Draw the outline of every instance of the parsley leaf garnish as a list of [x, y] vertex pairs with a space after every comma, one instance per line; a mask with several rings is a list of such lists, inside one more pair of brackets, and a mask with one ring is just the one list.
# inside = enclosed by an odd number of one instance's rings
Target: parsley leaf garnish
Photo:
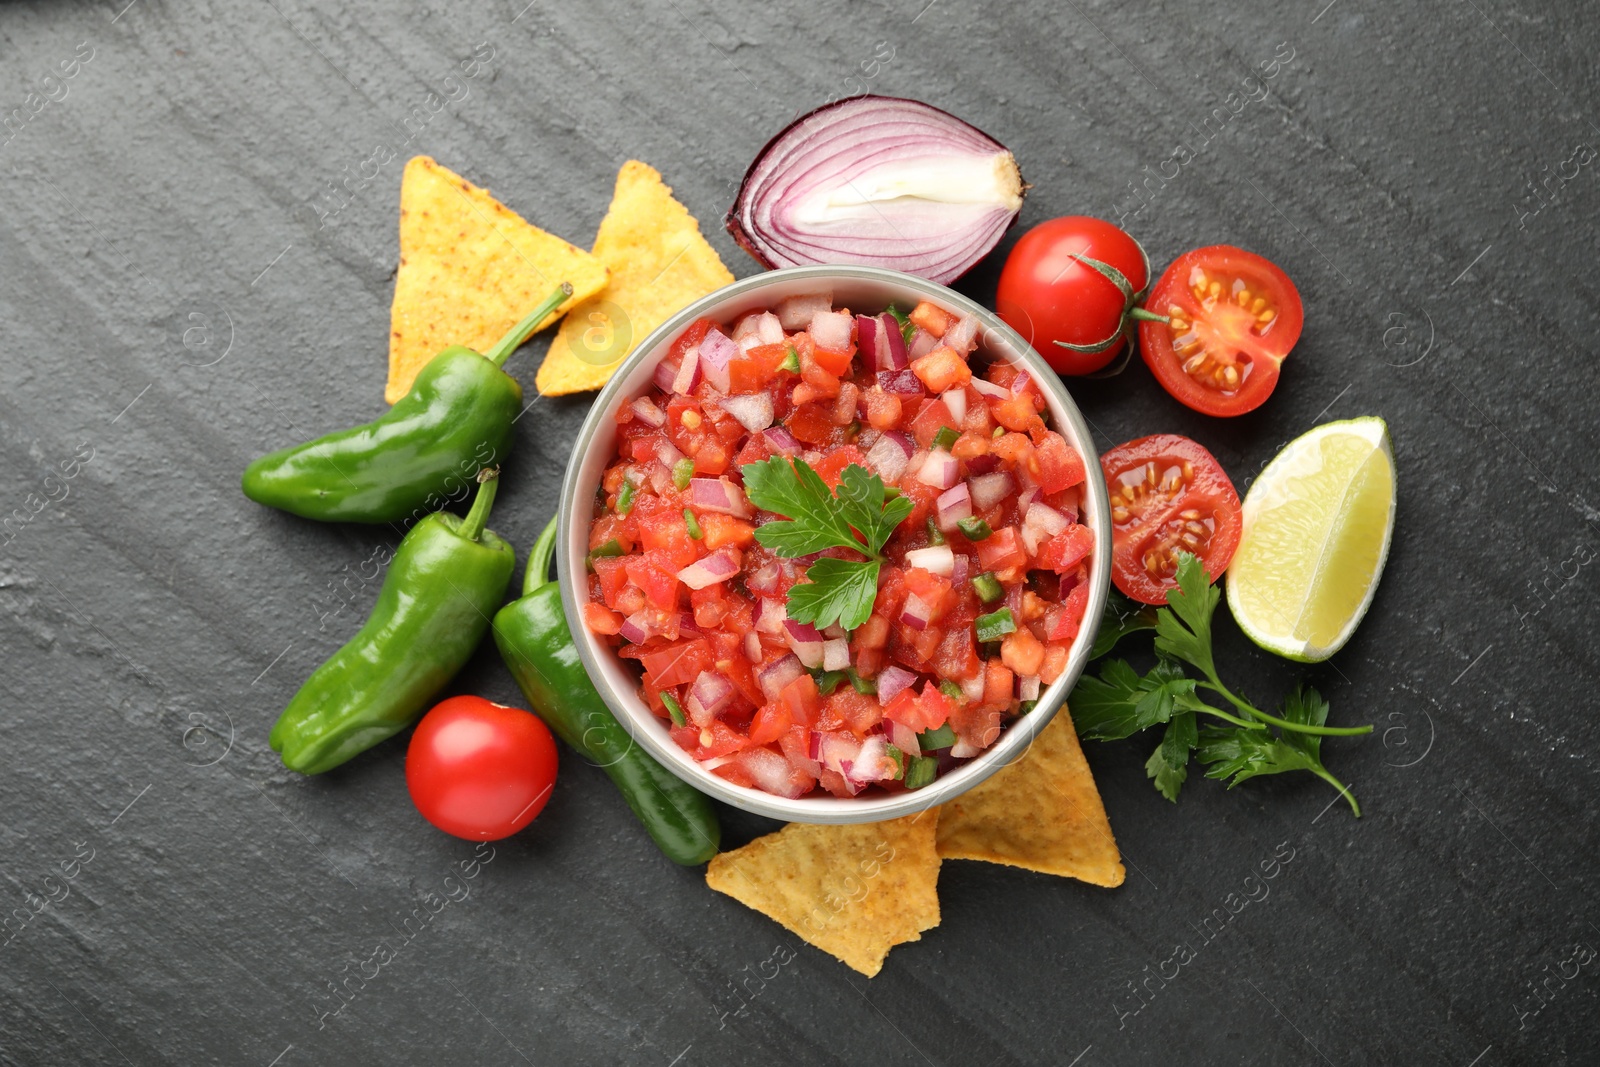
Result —
[[[1229, 786], [1260, 775], [1305, 769], [1335, 786], [1359, 817], [1359, 807], [1347, 788], [1321, 764], [1320, 738], [1371, 733], [1372, 727], [1328, 728], [1328, 704], [1312, 689], [1296, 689], [1286, 700], [1281, 717], [1269, 714], [1233, 693], [1220, 681], [1214, 660], [1211, 622], [1221, 595], [1196, 557], [1182, 553], [1177, 571], [1177, 588], [1167, 593], [1168, 605], [1153, 614], [1113, 604], [1091, 658], [1105, 654], [1129, 633], [1154, 628], [1157, 664], [1142, 676], [1123, 659], [1104, 664], [1099, 676], [1083, 675], [1070, 698], [1074, 722], [1083, 738], [1113, 741], [1165, 723], [1163, 739], [1145, 767], [1161, 794], [1175, 802], [1185, 780], [1191, 751], [1208, 766], [1207, 777], [1231, 780]], [[1203, 695], [1209, 692], [1221, 696], [1235, 712], [1213, 706]], [[1198, 715], [1206, 715], [1227, 724], [1198, 729]], [[1204, 676], [1198, 680], [1185, 673], [1186, 664]]]
[[755, 530], [755, 539], [781, 557], [796, 558], [835, 548], [853, 550], [868, 558], [864, 561], [823, 558], [807, 568], [808, 581], [790, 589], [786, 611], [790, 619], [823, 627], [837, 623], [850, 630], [862, 625], [870, 616], [876, 594], [884, 544], [915, 507], [906, 496], [889, 499], [882, 478], [853, 463], [843, 469], [835, 493], [804, 460], [776, 456], [762, 462], [742, 466], [746, 495], [757, 507], [784, 516], [786, 520], [764, 523]]
[[1114, 590], [1109, 596], [1089, 659], [1096, 660], [1110, 653], [1122, 639], [1135, 633], [1156, 628], [1156, 609], [1146, 605], [1137, 604]]

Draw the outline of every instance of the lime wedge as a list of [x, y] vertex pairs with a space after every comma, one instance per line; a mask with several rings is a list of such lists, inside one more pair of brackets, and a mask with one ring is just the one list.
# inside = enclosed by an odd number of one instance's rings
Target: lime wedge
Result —
[[1228, 572], [1226, 586], [1229, 609], [1244, 633], [1262, 648], [1296, 661], [1324, 661], [1345, 645], [1369, 607], [1385, 563], [1391, 539], [1395, 507], [1395, 468], [1387, 427], [1382, 418], [1366, 417], [1320, 425], [1293, 441], [1268, 465], [1249, 489], [1242, 506], [1243, 532]]

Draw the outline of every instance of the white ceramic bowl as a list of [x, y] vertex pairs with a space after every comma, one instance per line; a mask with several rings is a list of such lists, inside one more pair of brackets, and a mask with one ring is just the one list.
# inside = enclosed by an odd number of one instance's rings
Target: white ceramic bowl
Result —
[[[639, 744], [676, 775], [708, 795], [742, 809], [785, 821], [838, 824], [879, 821], [912, 814], [951, 800], [1021, 756], [1061, 706], [1086, 664], [1108, 593], [1112, 539], [1108, 493], [1089, 431], [1061, 380], [1029, 345], [996, 315], [946, 287], [901, 272], [864, 266], [824, 265], [782, 269], [740, 280], [686, 307], [643, 340], [620, 367], [594, 403], [576, 439], [562, 487], [560, 503], [561, 534], [556, 557], [563, 603], [580, 657], [602, 697]], [[1052, 426], [1085, 458], [1088, 474], [1081, 516], [1094, 535], [1089, 598], [1084, 623], [1060, 678], [1045, 690], [1034, 710], [1008, 724], [992, 748], [920, 790], [895, 793], [870, 790], [855, 798], [838, 798], [819, 790], [795, 800], [736, 785], [707, 771], [675, 743], [638, 695], [638, 667], [595, 638], [581, 622], [588, 591], [586, 555], [597, 487], [615, 452], [615, 414], [622, 405], [648, 389], [658, 361], [686, 326], [701, 317], [730, 325], [748, 311], [770, 309], [786, 297], [831, 290], [835, 305], [874, 314], [893, 302], [908, 309], [924, 298], [954, 312], [975, 314], [981, 324], [980, 353], [1025, 366], [1047, 394]]]

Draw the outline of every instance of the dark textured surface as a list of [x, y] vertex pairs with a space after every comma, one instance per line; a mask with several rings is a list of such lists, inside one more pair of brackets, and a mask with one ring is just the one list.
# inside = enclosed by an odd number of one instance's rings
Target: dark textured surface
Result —
[[[792, 3], [764, 12], [727, 2], [426, 4], [118, 1], [0, 8], [0, 305], [0, 512], [11, 514], [0, 555], [0, 890], [13, 917], [0, 956], [0, 1060], [9, 1063], [574, 1063], [1585, 1064], [1600, 1058], [1599, 959], [1573, 973], [1576, 946], [1598, 946], [1594, 595], [1598, 537], [1595, 227], [1599, 25], [1589, 4], [1163, 3]], [[795, 111], [864, 87], [944, 105], [1014, 147], [1034, 187], [1022, 223], [1076, 211], [1123, 218], [1159, 263], [1204, 242], [1238, 242], [1285, 265], [1306, 295], [1307, 331], [1266, 408], [1226, 425], [1180, 410], [1141, 371], [1076, 390], [1105, 444], [1162, 429], [1196, 435], [1243, 484], [1285, 441], [1326, 418], [1382, 414], [1395, 436], [1402, 494], [1394, 550], [1372, 614], [1346, 651], [1310, 673], [1343, 722], [1376, 721], [1380, 734], [1325, 748], [1368, 810], [1357, 822], [1311, 779], [1222, 787], [1195, 780], [1174, 808], [1145, 782], [1141, 741], [1089, 749], [1130, 875], [1116, 892], [974, 863], [944, 866], [942, 923], [868, 982], [656, 856], [601, 773], [568, 758], [556, 797], [535, 826], [472, 868], [473, 847], [431, 831], [408, 804], [397, 741], [318, 781], [284, 772], [265, 732], [301, 678], [355, 630], [377, 590], [359, 576], [385, 532], [320, 526], [250, 505], [236, 478], [255, 454], [380, 411], [401, 162], [430, 152], [553, 232], [588, 243], [620, 162], [636, 156], [660, 168], [738, 274], [754, 270], [715, 225], [747, 160]], [[493, 526], [524, 548], [544, 522], [586, 399], [539, 402], [524, 419]], [[1222, 655], [1248, 690], [1279, 695], [1298, 674], [1228, 630]], [[1201, 926], [1266, 858], [1292, 850], [1264, 900], [1248, 904], [1209, 942]], [[457, 687], [510, 701], [512, 683], [485, 647]], [[342, 210], [321, 196], [383, 145], [398, 158], [351, 181]], [[1195, 157], [1137, 202], [1131, 191], [1182, 145]], [[1196, 953], [1175, 979], [1132, 993], [1183, 941]], [[780, 945], [798, 950], [777, 978], [736, 991]], [[328, 985], [364, 971], [370, 978], [338, 1016]], [[482, 41], [495, 53], [476, 79], [458, 72]], [[75, 53], [92, 56], [69, 81], [41, 81]], [[530, 389], [543, 340], [511, 363]], [[986, 299], [999, 264], [990, 260], [966, 284]], [[1263, 92], [1245, 78], [1292, 51]], [[403, 947], [371, 977], [377, 943]], [[733, 841], [765, 828], [734, 817]], [[430, 116], [428, 93], [457, 97]]]

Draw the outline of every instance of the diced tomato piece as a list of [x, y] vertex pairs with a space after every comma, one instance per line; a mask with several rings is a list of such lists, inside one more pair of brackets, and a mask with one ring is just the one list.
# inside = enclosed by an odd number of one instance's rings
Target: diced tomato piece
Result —
[[621, 594], [628, 583], [628, 576], [625, 569], [626, 557], [600, 557], [593, 560], [594, 569], [600, 583], [602, 596], [607, 606], [618, 609]]
[[1061, 533], [1050, 538], [1040, 545], [1035, 562], [1037, 567], [1054, 571], [1059, 574], [1073, 569], [1088, 555], [1093, 546], [1093, 534], [1086, 526], [1074, 524]]
[[835, 350], [818, 347], [814, 348], [811, 357], [817, 366], [829, 374], [837, 378], [843, 377], [849, 370], [856, 349], [852, 346], [844, 350]]
[[959, 681], [976, 677], [983, 668], [983, 662], [977, 654], [974, 629], [971, 625], [951, 626], [945, 633], [933, 657], [933, 670], [939, 677]]
[[984, 570], [995, 571], [1027, 565], [1027, 557], [1015, 527], [1008, 526], [994, 531], [989, 537], [977, 543], [977, 548], [980, 564]]
[[990, 660], [985, 665], [985, 686], [983, 702], [989, 704], [1007, 705], [1012, 700], [1015, 692], [1014, 673], [998, 661]]
[[665, 687], [692, 683], [701, 672], [711, 668], [714, 658], [709, 642], [703, 639], [692, 639], [681, 641], [661, 650], [642, 657], [641, 661], [646, 671], [651, 674], [657, 687]]
[[929, 448], [941, 428], [948, 426], [954, 428], [954, 420], [947, 406], [941, 400], [935, 399], [923, 403], [907, 428], [919, 447]]
[[1084, 459], [1058, 434], [1053, 431], [1046, 430], [1035, 439], [1035, 448], [1039, 466], [1041, 488], [1047, 493], [1054, 493], [1082, 483], [1087, 475]]
[[863, 736], [882, 720], [882, 708], [875, 695], [871, 696], [858, 693], [849, 683], [843, 683], [826, 698], [818, 725], [822, 729], [848, 729], [858, 736]]
[[814, 678], [809, 674], [802, 674], [779, 692], [779, 702], [783, 704], [788, 712], [792, 722], [809, 726], [814, 725], [818, 720], [822, 704], [822, 700]]
[[765, 388], [778, 375], [780, 366], [788, 355], [788, 345], [780, 343], [756, 346], [745, 353], [743, 357], [730, 362], [730, 392], [734, 394], [755, 392]]
[[963, 432], [952, 447], [951, 452], [955, 458], [965, 460], [988, 454], [991, 449], [991, 435], [972, 432]]
[[583, 611], [585, 623], [591, 631], [597, 634], [608, 636], [618, 634], [623, 623], [623, 617], [602, 604], [590, 602], [583, 605]]
[[703, 535], [701, 543], [708, 553], [712, 552], [725, 545], [747, 546], [754, 542], [754, 526], [750, 523], [721, 513], [707, 513], [697, 517]]
[[657, 549], [641, 555], [626, 557], [625, 569], [630, 581], [644, 591], [648, 604], [662, 611], [675, 610], [678, 606], [678, 595], [681, 585], [674, 570], [666, 569], [664, 555]]
[[972, 373], [965, 359], [953, 349], [942, 345], [909, 364], [911, 369], [931, 392], [941, 393], [957, 386], [962, 386], [971, 380]]
[[926, 603], [940, 602], [952, 589], [952, 584], [949, 579], [920, 568], [913, 567], [904, 572], [904, 581], [908, 590]]
[[938, 488], [927, 484], [914, 477], [904, 479], [899, 487], [903, 496], [912, 501], [914, 509], [899, 529], [903, 530], [919, 531], [925, 528], [926, 519], [934, 510], [937, 497], [943, 492]]
[[765, 744], [779, 740], [788, 732], [792, 725], [792, 716], [788, 707], [782, 701], [763, 705], [756, 713], [750, 727], [749, 738], [753, 744]]
[[924, 684], [923, 690], [917, 702], [922, 724], [917, 730], [936, 729], [947, 721], [956, 705], [930, 680]]
[[1002, 663], [1017, 674], [1025, 677], [1038, 675], [1044, 659], [1045, 647], [1027, 628], [1022, 628], [1006, 636], [1002, 642]]
[[1020, 433], [1035, 428], [1043, 429], [1044, 424], [1038, 413], [1033, 394], [1026, 392], [1012, 397], [994, 402], [990, 406], [995, 420], [1002, 426], [1009, 430]]
[[785, 424], [790, 433], [798, 440], [806, 444], [815, 445], [823, 445], [829, 443], [836, 428], [832, 422], [830, 409], [822, 404], [812, 403], [802, 403], [797, 405]]
[[959, 741], [980, 750], [986, 749], [998, 739], [1001, 731], [1002, 709], [986, 702], [980, 705], [967, 705], [956, 708], [952, 713], [948, 722]]
[[1046, 685], [1054, 683], [1064, 671], [1069, 654], [1069, 647], [1064, 644], [1047, 644], [1044, 659], [1040, 671], [1040, 679]]
[[836, 426], [845, 427], [856, 421], [860, 390], [855, 383], [845, 382], [840, 385], [840, 391], [832, 409], [832, 420]]
[[637, 526], [630, 530], [626, 518], [608, 514], [597, 518], [591, 528], [589, 547], [592, 550], [600, 547], [613, 539], [617, 540], [624, 553], [631, 551], [634, 546], [632, 533], [636, 532]]
[[955, 317], [943, 309], [927, 301], [921, 301], [907, 317], [913, 324], [937, 338], [941, 338], [948, 329], [955, 321]]
[[1046, 615], [1047, 622], [1045, 636], [1048, 641], [1069, 641], [1076, 637], [1081, 627], [1081, 623], [1086, 611], [1089, 593], [1089, 588], [1087, 582], [1081, 582], [1072, 588], [1063, 602]]
[[719, 475], [727, 471], [730, 455], [728, 447], [720, 440], [705, 434], [698, 443], [692, 455], [694, 462], [694, 469], [697, 474]]
[[913, 647], [919, 661], [924, 664], [930, 664], [943, 638], [944, 634], [941, 628], [931, 626], [916, 633], [912, 640]]
[[[705, 761], [738, 752], [751, 746], [750, 738], [718, 719], [713, 721], [709, 729], [712, 735], [711, 744], [701, 744], [690, 751], [697, 760]], [[704, 731], [698, 731], [695, 741], [704, 741]]]
[[895, 428], [900, 421], [902, 410], [902, 402], [899, 396], [888, 393], [875, 385], [864, 392], [863, 397], [868, 424], [881, 431]]
[[851, 464], [863, 465], [865, 458], [860, 449], [850, 445], [846, 445], [832, 451], [816, 464], [814, 469], [818, 475], [831, 490], [836, 489], [843, 469]]

